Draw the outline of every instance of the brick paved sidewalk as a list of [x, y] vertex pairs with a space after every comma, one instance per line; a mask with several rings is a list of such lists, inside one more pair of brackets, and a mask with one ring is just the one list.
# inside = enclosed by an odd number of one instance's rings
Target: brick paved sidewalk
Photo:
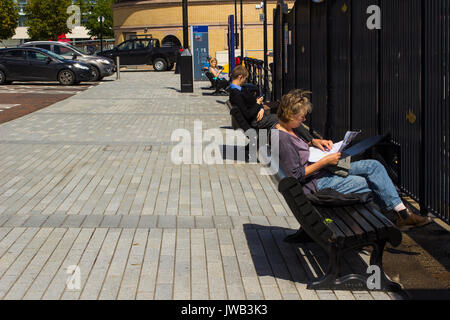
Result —
[[[398, 295], [380, 292], [356, 291], [315, 291], [306, 289], [306, 283], [322, 275], [326, 262], [323, 254], [314, 243], [297, 247], [286, 244], [281, 240], [300, 227], [269, 178], [259, 174], [259, 165], [238, 163], [222, 165], [174, 165], [170, 158], [172, 146], [171, 135], [175, 129], [184, 128], [193, 133], [195, 120], [202, 120], [204, 129], [230, 126], [230, 120], [224, 97], [204, 97], [200, 89], [206, 83], [198, 83], [194, 94], [179, 94], [179, 77], [172, 73], [131, 72], [122, 74], [121, 81], [107, 82], [46, 108], [0, 126], [0, 298], [7, 299], [399, 299]], [[347, 258], [347, 269], [364, 269], [365, 256]], [[70, 266], [78, 266], [81, 281], [78, 289], [76, 278], [68, 285]]]

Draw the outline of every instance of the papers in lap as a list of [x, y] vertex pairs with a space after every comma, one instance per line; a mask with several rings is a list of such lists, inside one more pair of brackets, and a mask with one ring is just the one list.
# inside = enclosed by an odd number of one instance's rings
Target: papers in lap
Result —
[[323, 151], [315, 147], [310, 147], [310, 154], [308, 162], [313, 163], [320, 161], [323, 158], [331, 154], [337, 153], [339, 152], [343, 152], [347, 147], [356, 137], [360, 132], [348, 131], [345, 136], [343, 141], [337, 142], [339, 143], [334, 144], [332, 149], [328, 151]]

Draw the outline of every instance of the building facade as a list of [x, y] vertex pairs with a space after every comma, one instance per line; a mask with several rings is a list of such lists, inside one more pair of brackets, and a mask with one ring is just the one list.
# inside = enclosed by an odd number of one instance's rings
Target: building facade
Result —
[[[115, 40], [119, 43], [130, 38], [142, 35], [150, 35], [161, 40], [167, 37], [177, 37], [181, 43], [183, 38], [182, 25], [182, 0], [117, 0], [113, 7]], [[218, 1], [204, 0], [188, 0], [189, 26], [204, 25], [209, 27], [209, 54], [218, 58], [220, 64], [227, 61], [227, 44], [228, 16], [235, 13], [235, 0], [222, 0]], [[263, 10], [261, 6], [261, 1], [245, 0], [243, 4], [244, 45], [245, 55], [260, 59], [263, 58]], [[276, 6], [277, 0], [267, 0], [268, 38], [268, 50], [272, 52], [273, 24], [273, 11]], [[240, 1], [238, 0], [237, 5], [238, 22], [240, 22]], [[294, 1], [286, 1], [291, 7]]]

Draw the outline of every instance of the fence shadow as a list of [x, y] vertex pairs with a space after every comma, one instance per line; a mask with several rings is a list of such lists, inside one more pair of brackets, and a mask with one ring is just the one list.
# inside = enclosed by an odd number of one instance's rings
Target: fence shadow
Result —
[[[421, 228], [416, 228], [411, 230], [407, 232], [407, 235], [413, 240], [428, 253], [445, 268], [445, 270], [450, 272], [450, 232], [435, 222]], [[417, 210], [414, 209], [415, 213], [419, 214]]]
[[[254, 265], [258, 276], [270, 276], [279, 279], [291, 281], [298, 283], [306, 284], [317, 281], [324, 276], [328, 263], [328, 258], [326, 252], [315, 243], [299, 244], [290, 244], [283, 241], [285, 237], [298, 231], [281, 227], [265, 226], [253, 224], [244, 224], [243, 227]], [[351, 252], [344, 257], [341, 266], [341, 276], [351, 273], [366, 274], [368, 266], [364, 260], [355, 252]], [[369, 253], [364, 253], [369, 257]]]

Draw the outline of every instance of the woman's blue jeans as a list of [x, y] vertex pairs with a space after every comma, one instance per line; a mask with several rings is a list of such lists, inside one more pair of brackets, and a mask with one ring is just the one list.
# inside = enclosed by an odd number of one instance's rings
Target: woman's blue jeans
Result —
[[402, 202], [393, 183], [387, 173], [386, 170], [382, 164], [375, 160], [363, 160], [361, 161], [351, 163], [351, 167], [349, 171], [349, 175], [345, 178], [329, 173], [324, 177], [318, 180], [317, 185], [318, 190], [326, 189], [329, 188], [344, 194], [353, 193], [360, 193], [373, 192], [384, 205], [386, 210], [391, 210], [393, 209]]

